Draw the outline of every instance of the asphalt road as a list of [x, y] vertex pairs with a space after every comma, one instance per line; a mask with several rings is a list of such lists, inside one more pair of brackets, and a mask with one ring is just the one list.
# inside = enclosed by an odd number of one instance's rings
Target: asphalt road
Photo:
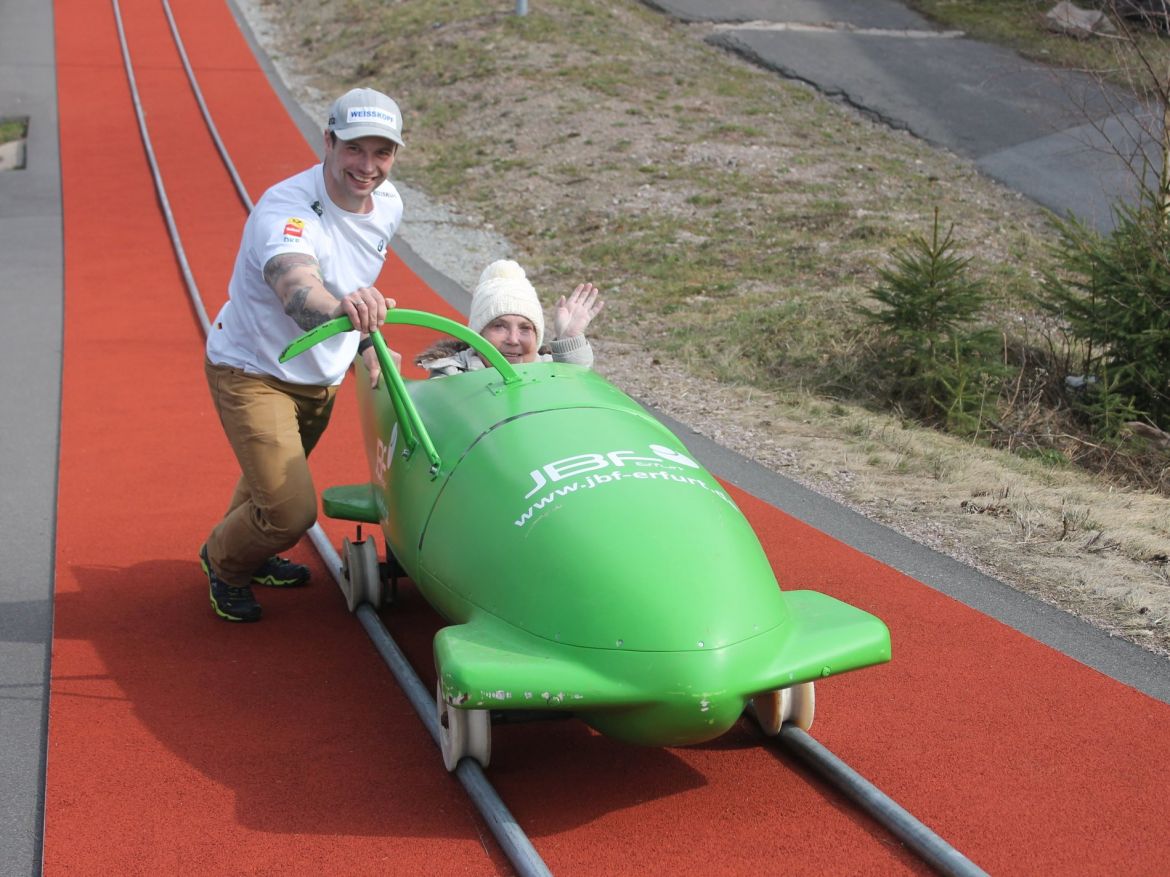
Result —
[[1132, 98], [1090, 77], [1029, 62], [1009, 50], [941, 30], [901, 4], [887, 0], [724, 0], [715, 12], [704, 0], [643, 0], [648, 5], [686, 22], [708, 22], [719, 26], [707, 39], [787, 78], [802, 81], [892, 127], [906, 130], [930, 143], [972, 160], [981, 171], [1062, 216], [1071, 213], [1104, 232], [1113, 227], [1112, 206], [1119, 200], [1132, 200], [1139, 189], [1125, 159], [1150, 141], [1141, 134], [1149, 119]]

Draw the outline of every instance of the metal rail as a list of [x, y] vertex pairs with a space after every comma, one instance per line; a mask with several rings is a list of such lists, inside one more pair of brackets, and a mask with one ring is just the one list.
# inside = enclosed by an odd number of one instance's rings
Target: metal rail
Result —
[[[477, 763], [465, 757], [458, 766], [455, 773], [511, 863], [523, 877], [545, 877], [551, 873]], [[125, 69], [141, 137], [157, 195], [191, 303], [199, 320], [204, 336], [210, 332], [210, 322], [181, 241], [146, 124], [118, 0], [111, 0]], [[356, 613], [375, 646], [392, 671], [432, 737], [438, 745], [438, 720], [434, 702], [373, 609], [364, 603]], [[215, 129], [183, 47], [167, 0], [161, 0], [190, 82], [223, 161], [245, 206], [250, 210], [252, 203]], [[340, 576], [341, 561], [318, 524], [314, 524], [308, 535], [335, 579]]]
[[[470, 758], [464, 758], [458, 764], [455, 773], [518, 873], [527, 877], [542, 877], [551, 873], [488, 780], [479, 764]], [[439, 730], [435, 698], [427, 690], [373, 608], [366, 602], [356, 608], [355, 613], [384, 661], [391, 671], [435, 743], [439, 746]], [[341, 560], [321, 529], [316, 524], [308, 534], [338, 584], [342, 585]]]
[[193, 290], [191, 301], [205, 336], [210, 332], [210, 321], [197, 289], [178, 231], [162, 179], [152, 142], [147, 128], [125, 34], [118, 0], [112, 0], [113, 9], [122, 57], [140, 133], [160, 204], [180, 269], [189, 293]]
[[789, 722], [782, 726], [778, 739], [779, 744], [789, 750], [856, 803], [884, 827], [904, 842], [921, 858], [942, 874], [952, 877], [987, 877], [986, 873], [840, 759], [806, 732]]
[[162, 0], [162, 4], [172, 36], [191, 87], [210, 135], [215, 143], [217, 150], [243, 204], [250, 213], [255, 206], [223, 142], [209, 110], [187, 54], [168, 0]]

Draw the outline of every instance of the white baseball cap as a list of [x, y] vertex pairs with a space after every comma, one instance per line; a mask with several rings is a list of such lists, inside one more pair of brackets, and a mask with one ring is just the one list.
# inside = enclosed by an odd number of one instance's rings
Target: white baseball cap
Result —
[[333, 131], [341, 140], [350, 140], [367, 136], [387, 138], [400, 145], [405, 145], [402, 136], [402, 117], [398, 106], [394, 100], [376, 90], [367, 88], [356, 88], [339, 97], [330, 108], [326, 129]]

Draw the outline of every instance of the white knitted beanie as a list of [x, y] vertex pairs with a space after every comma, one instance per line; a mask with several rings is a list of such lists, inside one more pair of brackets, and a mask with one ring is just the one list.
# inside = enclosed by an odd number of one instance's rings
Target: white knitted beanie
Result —
[[543, 342], [544, 330], [544, 313], [535, 289], [526, 277], [524, 269], [513, 260], [498, 260], [487, 266], [481, 274], [473, 294], [468, 325], [473, 331], [480, 332], [493, 320], [501, 315], [512, 314], [524, 317], [531, 321], [536, 330], [536, 344], [538, 351]]

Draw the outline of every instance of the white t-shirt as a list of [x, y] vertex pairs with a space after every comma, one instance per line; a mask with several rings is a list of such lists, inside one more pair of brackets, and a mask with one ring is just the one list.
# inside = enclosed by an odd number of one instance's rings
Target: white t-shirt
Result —
[[360, 334], [354, 331], [339, 334], [282, 364], [278, 355], [304, 331], [285, 313], [280, 299], [264, 280], [263, 267], [276, 255], [301, 252], [317, 259], [325, 287], [339, 300], [359, 288], [374, 285], [384, 262], [389, 242], [401, 221], [403, 206], [399, 194], [388, 180], [373, 192], [373, 209], [367, 214], [350, 213], [336, 206], [326, 193], [322, 165], [318, 165], [274, 185], [264, 194], [247, 220], [229, 286], [229, 299], [213, 322], [206, 346], [207, 357], [212, 363], [228, 365], [248, 373], [272, 376], [292, 383], [321, 386], [338, 385], [355, 356]]

